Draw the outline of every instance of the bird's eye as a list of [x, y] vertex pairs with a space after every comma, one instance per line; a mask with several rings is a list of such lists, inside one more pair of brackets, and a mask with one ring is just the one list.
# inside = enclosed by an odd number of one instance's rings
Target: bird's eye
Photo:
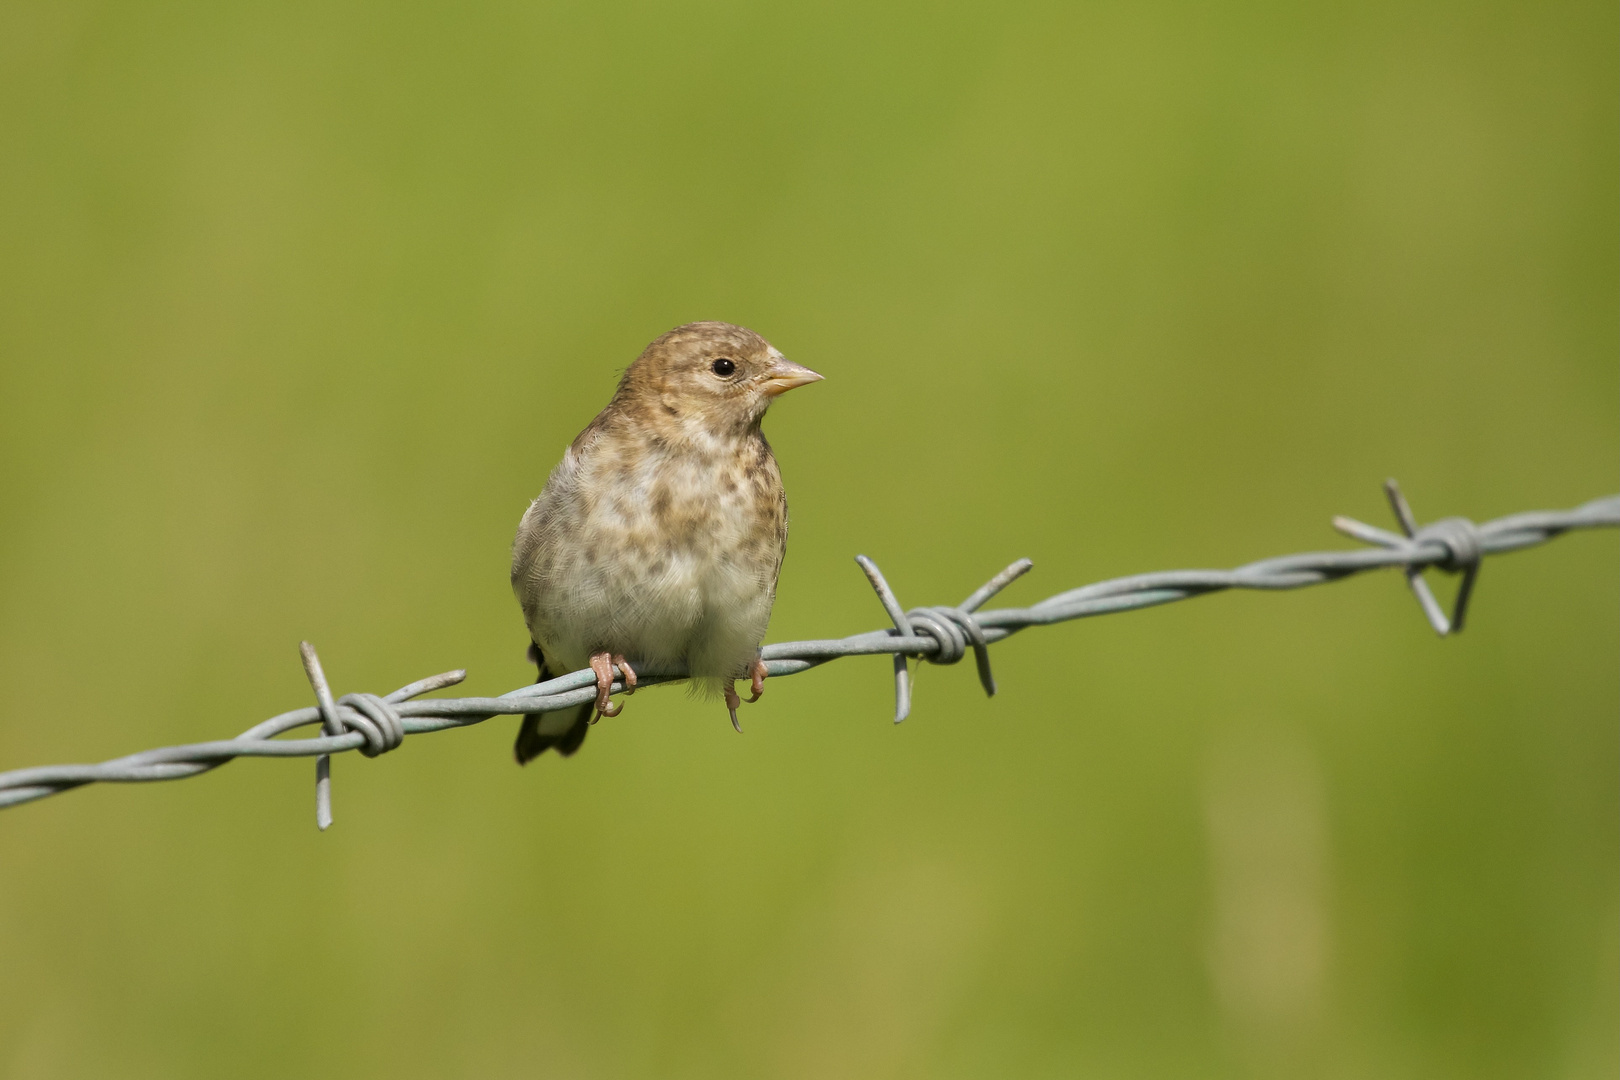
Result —
[[731, 359], [722, 358], [714, 361], [711, 366], [711, 370], [717, 375], [723, 377], [728, 377], [734, 373], [736, 365]]

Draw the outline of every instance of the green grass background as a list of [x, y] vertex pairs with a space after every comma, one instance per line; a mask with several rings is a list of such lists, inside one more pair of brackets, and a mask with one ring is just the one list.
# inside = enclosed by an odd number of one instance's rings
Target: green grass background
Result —
[[[339, 691], [383, 690], [458, 665], [481, 694], [531, 679], [506, 571], [511, 531], [557, 457], [648, 339], [692, 318], [743, 322], [828, 378], [779, 402], [767, 424], [790, 491], [794, 529], [769, 639], [840, 635], [885, 624], [851, 556], [877, 557], [907, 604], [954, 602], [1015, 556], [1036, 560], [1011, 603], [1105, 577], [1335, 546], [1332, 513], [1387, 523], [1377, 483], [1398, 475], [1423, 518], [1569, 506], [1620, 487], [1619, 18], [1612, 3], [1169, 4], [132, 3], [14, 0], [0, 20], [0, 769], [225, 736], [309, 700], [295, 646], [314, 640]], [[854, 659], [774, 684], [736, 737], [719, 707], [652, 690], [595, 730], [581, 756], [513, 767], [510, 718], [335, 762], [336, 827], [316, 834], [310, 762], [240, 762], [184, 784], [88, 789], [0, 814], [0, 1077], [1611, 1077], [1620, 1065], [1620, 579], [1612, 532], [1490, 561], [1466, 635], [1437, 642], [1395, 574], [1289, 595], [1237, 595], [1026, 633], [994, 650], [1002, 694], [987, 702], [967, 666], [923, 669], [913, 719], [896, 729], [886, 662]]]

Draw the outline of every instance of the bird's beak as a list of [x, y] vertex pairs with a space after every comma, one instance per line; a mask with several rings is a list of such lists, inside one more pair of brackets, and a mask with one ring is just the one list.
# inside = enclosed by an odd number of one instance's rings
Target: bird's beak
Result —
[[823, 376], [803, 366], [778, 356], [772, 362], [763, 391], [770, 396], [776, 396], [795, 387], [822, 380]]

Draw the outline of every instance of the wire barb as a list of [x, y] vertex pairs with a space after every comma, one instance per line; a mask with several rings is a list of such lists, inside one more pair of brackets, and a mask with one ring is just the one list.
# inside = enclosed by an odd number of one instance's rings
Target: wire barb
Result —
[[[329, 736], [342, 735], [342, 729], [325, 675], [314, 647], [306, 640], [300, 643], [300, 654], [307, 677], [315, 693], [318, 707], [323, 723], [323, 732]], [[330, 784], [330, 753], [317, 755], [315, 766], [316, 774], [316, 814], [318, 830], [325, 831], [332, 823]]]
[[[895, 632], [901, 637], [911, 636], [910, 623], [891, 588], [874, 561], [864, 555], [857, 555], [856, 560], [864, 572], [895, 627]], [[894, 719], [895, 725], [903, 722], [910, 714], [911, 700], [907, 663], [908, 653], [895, 652], [892, 663], [894, 675], [896, 704]]]
[[[1620, 495], [1602, 497], [1570, 510], [1520, 513], [1477, 525], [1461, 518], [1448, 518], [1420, 528], [1393, 480], [1385, 488], [1402, 533], [1394, 533], [1348, 518], [1334, 518], [1334, 527], [1371, 548], [1285, 555], [1226, 570], [1181, 570], [1137, 575], [1100, 582], [1063, 592], [1028, 607], [981, 611], [982, 604], [1030, 569], [1029, 559], [1016, 561], [956, 607], [926, 607], [904, 611], [873, 560], [857, 557], [893, 627], [838, 639], [778, 643], [764, 646], [759, 654], [770, 677], [792, 675], [845, 656], [888, 654], [894, 657], [897, 723], [910, 713], [911, 691], [905, 663], [912, 655], [934, 663], [958, 663], [972, 647], [983, 687], [994, 694], [987, 647], [1025, 628], [1166, 604], [1231, 589], [1278, 591], [1329, 583], [1366, 571], [1400, 567], [1434, 628], [1443, 635], [1461, 630], [1482, 558], [1542, 544], [1570, 530], [1620, 526]], [[353, 693], [334, 701], [316, 652], [306, 641], [299, 649], [317, 704], [267, 719], [233, 739], [154, 749], [99, 763], [45, 766], [0, 773], [0, 808], [33, 801], [95, 782], [149, 782], [198, 776], [238, 757], [317, 757], [317, 826], [331, 825], [330, 756], [353, 749], [371, 757], [397, 747], [406, 735], [475, 725], [496, 715], [535, 714], [574, 708], [596, 697], [596, 675], [587, 668], [495, 697], [411, 700], [465, 680], [466, 671], [452, 671], [419, 680], [382, 697]], [[1464, 575], [1450, 619], [1441, 611], [1421, 576], [1429, 566]], [[685, 670], [643, 671], [638, 664], [638, 686], [685, 679]], [[277, 737], [312, 723], [322, 726], [318, 737], [285, 740]]]
[[[399, 700], [461, 681], [466, 672], [453, 672], [420, 681], [384, 698], [368, 693], [349, 694], [334, 702], [323, 668], [313, 645], [305, 641], [300, 643], [300, 653], [305, 672], [315, 694], [324, 735], [335, 737], [353, 731], [361, 735], [363, 742], [358, 748], [365, 757], [374, 757], [401, 746], [405, 732], [404, 724], [391, 699]], [[332, 825], [330, 764], [330, 753], [320, 753], [316, 759], [316, 814], [318, 830], [324, 831]]]
[[988, 653], [988, 641], [983, 630], [970, 613], [1034, 566], [1028, 558], [1018, 560], [1004, 569], [957, 607], [935, 606], [902, 611], [898, 600], [874, 561], [863, 554], [855, 557], [895, 626], [894, 634], [900, 637], [932, 641], [931, 647], [894, 654], [896, 705], [894, 723], [901, 723], [910, 714], [911, 698], [907, 660], [911, 656], [942, 666], [961, 661], [970, 645], [974, 652], [979, 679], [988, 696], [995, 696], [996, 688]]
[[[1440, 637], [1461, 632], [1483, 555], [1480, 530], [1472, 521], [1461, 517], [1446, 518], [1420, 528], [1413, 513], [1396, 480], [1391, 478], [1384, 481], [1384, 491], [1404, 536], [1393, 534], [1347, 517], [1335, 517], [1332, 524], [1339, 531], [1358, 540], [1410, 555], [1413, 559], [1404, 566], [1405, 578], [1427, 620]], [[1423, 575], [1426, 566], [1433, 566], [1445, 572], [1462, 574], [1452, 613], [1448, 620]], [[1438, 545], [1444, 552], [1443, 558], [1437, 560], [1426, 556], [1423, 548]]]

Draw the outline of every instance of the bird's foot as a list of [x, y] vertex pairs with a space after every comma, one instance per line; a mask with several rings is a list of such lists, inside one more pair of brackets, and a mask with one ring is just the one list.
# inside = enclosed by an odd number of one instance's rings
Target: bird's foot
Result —
[[596, 677], [597, 693], [594, 712], [591, 723], [595, 723], [597, 718], [617, 716], [622, 710], [622, 704], [613, 704], [610, 700], [611, 685], [613, 680], [612, 667], [614, 659], [610, 653], [603, 651], [591, 654], [589, 665]]
[[735, 691], [734, 682], [728, 681], [725, 686], [724, 694], [733, 727], [738, 733], [742, 731], [737, 711], [741, 704], [757, 702], [762, 697], [764, 680], [768, 677], [768, 672], [762, 659], [756, 658], [749, 669], [751, 696], [747, 699], [741, 699]]
[[613, 654], [611, 659], [613, 664], [619, 667], [624, 687], [624, 694], [628, 696], [634, 693], [637, 687], [637, 677], [635, 672], [622, 654]]
[[751, 697], [746, 700], [750, 703], [756, 702], [762, 697], [764, 680], [769, 676], [763, 659], [756, 658], [750, 669]]

